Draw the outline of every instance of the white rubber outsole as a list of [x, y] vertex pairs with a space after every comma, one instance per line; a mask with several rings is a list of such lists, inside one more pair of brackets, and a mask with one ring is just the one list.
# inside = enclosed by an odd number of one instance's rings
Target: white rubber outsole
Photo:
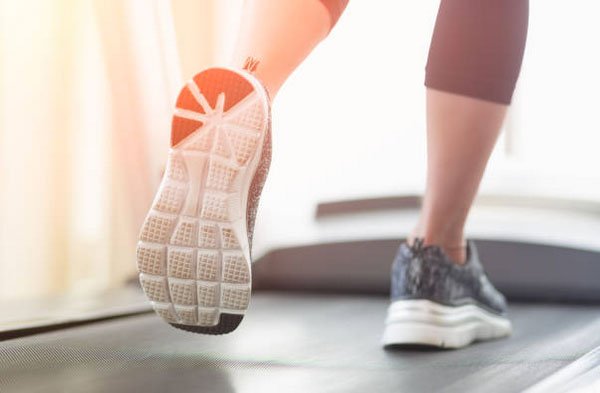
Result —
[[[174, 114], [174, 134], [183, 122], [185, 127], [194, 122], [199, 126], [180, 139], [170, 150], [166, 171], [141, 231], [137, 252], [137, 260], [140, 282], [155, 311], [168, 323], [194, 327], [217, 327], [222, 314], [243, 315], [249, 304], [251, 292], [251, 265], [246, 212], [249, 188], [258, 165], [269, 120], [269, 106], [266, 92], [255, 78], [242, 72], [219, 68], [201, 72], [183, 88], [178, 104], [187, 108], [178, 107]], [[232, 96], [239, 93], [235, 84], [238, 79], [243, 84], [251, 83], [252, 90], [227, 110], [228, 91], [221, 91], [221, 84], [228, 86]], [[212, 106], [204, 95], [205, 89], [213, 94]], [[215, 90], [220, 92], [215, 100]], [[203, 108], [195, 111], [189, 107]], [[229, 331], [219, 331], [213, 334], [225, 333]]]
[[475, 305], [466, 305], [453, 307], [443, 305], [424, 299], [416, 300], [397, 300], [389, 306], [385, 329], [382, 340], [384, 346], [407, 344], [426, 345], [444, 348], [461, 348], [475, 341], [489, 340], [510, 335], [512, 330], [511, 322], [506, 318], [491, 313]]

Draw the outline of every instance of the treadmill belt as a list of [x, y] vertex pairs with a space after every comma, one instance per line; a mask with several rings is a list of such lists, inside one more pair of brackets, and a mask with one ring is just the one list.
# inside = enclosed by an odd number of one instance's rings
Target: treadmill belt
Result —
[[224, 336], [202, 336], [173, 329], [152, 314], [123, 318], [0, 342], [0, 391], [5, 392], [251, 392], [463, 392], [517, 392], [533, 385], [600, 345], [600, 309], [598, 305], [511, 304], [510, 313], [515, 327], [512, 338], [476, 344], [461, 350], [440, 350], [417, 348], [382, 350], [379, 341], [388, 301], [385, 297], [292, 293], [256, 292], [249, 311], [238, 331]]

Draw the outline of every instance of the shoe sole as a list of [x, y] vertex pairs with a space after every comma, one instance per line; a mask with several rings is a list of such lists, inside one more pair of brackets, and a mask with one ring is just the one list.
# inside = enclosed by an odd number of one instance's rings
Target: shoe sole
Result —
[[151, 208], [142, 227], [137, 249], [137, 263], [140, 282], [156, 313], [173, 326], [188, 331], [205, 334], [223, 334], [233, 331], [240, 323], [249, 305], [251, 293], [251, 257], [247, 218], [248, 193], [259, 163], [264, 139], [268, 129], [269, 117], [268, 97], [259, 82], [251, 75], [223, 68], [211, 68], [196, 75], [179, 93], [172, 123], [171, 145], [166, 170]]
[[424, 345], [445, 348], [461, 348], [475, 341], [489, 340], [510, 335], [512, 330], [511, 323], [508, 319], [491, 313], [475, 305], [466, 305], [453, 307], [443, 305], [427, 300], [399, 300], [394, 302], [389, 306], [385, 329], [382, 340], [383, 346], [400, 345]]

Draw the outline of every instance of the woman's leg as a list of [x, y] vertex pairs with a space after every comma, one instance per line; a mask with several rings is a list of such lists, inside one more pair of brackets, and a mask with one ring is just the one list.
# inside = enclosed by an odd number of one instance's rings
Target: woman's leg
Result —
[[[343, 8], [345, 1], [293, 0], [248, 0], [245, 5], [242, 27], [233, 66], [237, 71], [214, 67], [200, 72], [182, 88], [177, 98], [172, 124], [171, 145], [167, 167], [157, 195], [141, 230], [137, 254], [141, 283], [147, 296], [152, 300], [157, 313], [176, 328], [202, 334], [226, 334], [236, 329], [248, 307], [251, 291], [252, 235], [260, 196], [270, 164], [271, 150], [271, 130], [268, 97], [255, 78], [238, 70], [245, 68], [260, 78], [273, 96], [293, 70], [327, 34]], [[171, 281], [172, 277], [180, 278], [179, 282]]]
[[262, 81], [273, 99], [280, 87], [294, 70], [310, 53], [315, 46], [326, 37], [338, 19], [347, 4], [348, 0], [287, 0], [283, 1], [263, 0], [246, 0], [243, 13], [242, 23], [232, 65], [237, 68], [244, 68], [252, 72]]
[[528, 14], [528, 0], [487, 0], [482, 2], [469, 0], [442, 0], [431, 44], [426, 72], [428, 165], [426, 190], [419, 222], [412, 234], [412, 238], [423, 238], [425, 244], [436, 244], [442, 246], [451, 259], [459, 263], [465, 260], [466, 253], [463, 231], [470, 207], [475, 196], [487, 162], [496, 141], [512, 96], [521, 66], [527, 32]]

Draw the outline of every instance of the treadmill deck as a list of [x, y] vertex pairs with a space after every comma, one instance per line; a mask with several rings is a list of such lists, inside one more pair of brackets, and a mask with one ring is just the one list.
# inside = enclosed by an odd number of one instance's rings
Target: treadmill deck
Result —
[[514, 328], [513, 337], [479, 344], [458, 350], [440, 350], [417, 348], [383, 350], [379, 343], [388, 300], [383, 297], [271, 292], [255, 292], [247, 315], [238, 330], [226, 336], [202, 336], [173, 329], [153, 314], [128, 317], [0, 342], [0, 391], [60, 392], [188, 392], [387, 392], [391, 391], [414, 392], [517, 392], [533, 385], [600, 345], [600, 306], [512, 303], [509, 310]]

